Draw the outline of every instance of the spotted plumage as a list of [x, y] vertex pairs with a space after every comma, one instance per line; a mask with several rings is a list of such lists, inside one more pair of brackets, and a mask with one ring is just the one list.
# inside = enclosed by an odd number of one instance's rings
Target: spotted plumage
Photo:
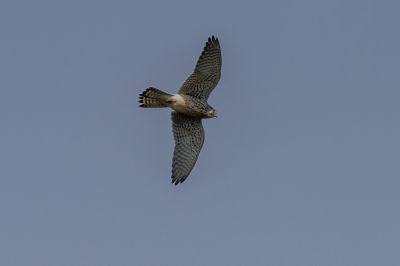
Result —
[[208, 97], [219, 81], [221, 74], [221, 65], [222, 61], [221, 54], [221, 50], [218, 38], [213, 36], [208, 39], [193, 71], [181, 86], [176, 94], [170, 94], [152, 87], [145, 89], [139, 96], [140, 107], [148, 107], [152, 108], [163, 107], [169, 107], [174, 110], [171, 114], [173, 134], [175, 142], [172, 164], [172, 183], [176, 185], [183, 182], [188, 177], [196, 162], [204, 142], [204, 131], [201, 120], [204, 118], [216, 117], [216, 110], [207, 103]]

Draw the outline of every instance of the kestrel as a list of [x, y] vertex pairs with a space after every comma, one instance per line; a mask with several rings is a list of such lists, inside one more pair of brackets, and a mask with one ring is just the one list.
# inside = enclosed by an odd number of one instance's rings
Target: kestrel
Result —
[[193, 168], [196, 162], [204, 142], [204, 130], [202, 124], [202, 119], [216, 117], [216, 110], [207, 103], [208, 97], [219, 81], [221, 73], [221, 50], [218, 38], [213, 36], [208, 38], [204, 48], [191, 75], [185, 80], [176, 94], [170, 94], [152, 87], [146, 88], [139, 96], [140, 107], [154, 108], [163, 107], [169, 107], [174, 110], [171, 114], [173, 135], [175, 140], [175, 145], [172, 163], [172, 183], [176, 185], [185, 181]]

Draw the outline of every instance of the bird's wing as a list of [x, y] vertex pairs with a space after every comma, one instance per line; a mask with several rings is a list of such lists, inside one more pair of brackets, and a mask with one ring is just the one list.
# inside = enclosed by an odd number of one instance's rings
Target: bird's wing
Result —
[[213, 36], [209, 37], [201, 54], [198, 60], [195, 68], [191, 75], [187, 78], [178, 91], [178, 93], [182, 94], [186, 94], [200, 99], [206, 101], [210, 94], [217, 84], [220, 78], [221, 74], [221, 62], [222, 64], [221, 50], [218, 38]]
[[173, 134], [175, 141], [175, 145], [172, 163], [172, 183], [176, 185], [183, 182], [187, 178], [194, 166], [204, 142], [204, 130], [200, 119], [189, 116], [174, 111], [171, 113]]

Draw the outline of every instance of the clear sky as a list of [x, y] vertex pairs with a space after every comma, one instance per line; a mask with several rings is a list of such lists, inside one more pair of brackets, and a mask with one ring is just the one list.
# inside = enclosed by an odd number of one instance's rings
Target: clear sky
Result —
[[[0, 7], [0, 265], [9, 266], [208, 265], [301, 265], [363, 265], [400, 265], [400, 122], [400, 64], [400, 1], [305, 0], [245, 1], [118, 1], [18, 1], [2, 0]], [[208, 102], [218, 110], [218, 118], [204, 121], [206, 140], [196, 165], [186, 182], [175, 187], [170, 182], [173, 142], [169, 109], [140, 109], [136, 97], [145, 87], [152, 86], [171, 92], [175, 91], [192, 70], [209, 35], [218, 35], [222, 48], [222, 77]]]

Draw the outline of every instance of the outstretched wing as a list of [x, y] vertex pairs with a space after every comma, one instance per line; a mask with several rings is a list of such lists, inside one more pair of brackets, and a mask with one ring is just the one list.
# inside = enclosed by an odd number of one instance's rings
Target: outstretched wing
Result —
[[174, 111], [171, 113], [173, 134], [175, 141], [175, 145], [172, 163], [172, 183], [176, 185], [183, 182], [187, 178], [194, 166], [204, 142], [204, 130], [202, 126], [201, 119], [188, 116]]
[[198, 60], [195, 68], [193, 72], [186, 80], [178, 91], [178, 93], [182, 94], [186, 94], [200, 99], [206, 102], [210, 94], [217, 84], [220, 78], [221, 72], [221, 65], [222, 61], [221, 52], [220, 46], [218, 38], [213, 36], [208, 38], [208, 40]]

